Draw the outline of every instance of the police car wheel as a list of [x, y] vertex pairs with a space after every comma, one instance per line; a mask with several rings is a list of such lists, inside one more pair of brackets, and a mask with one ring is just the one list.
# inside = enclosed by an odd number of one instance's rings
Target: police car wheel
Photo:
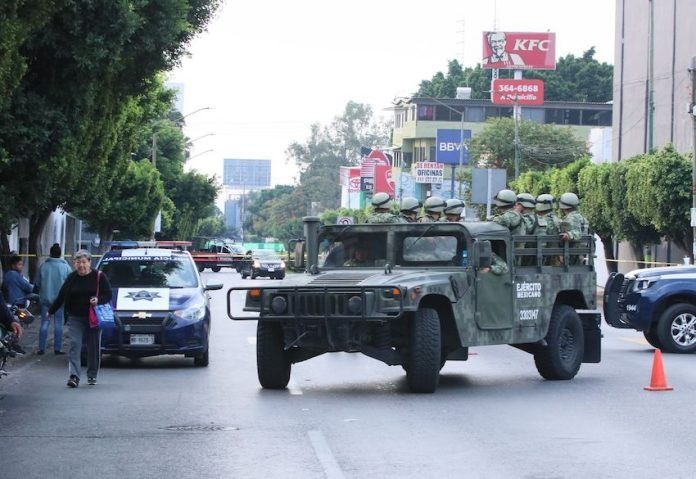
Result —
[[579, 370], [584, 354], [584, 335], [582, 323], [578, 315], [572, 307], [565, 305], [557, 305], [553, 310], [546, 338], [547, 346], [540, 348], [534, 355], [535, 364], [540, 375], [547, 380], [568, 380], [573, 378]]
[[258, 321], [257, 328], [257, 372], [259, 381], [262, 387], [266, 389], [285, 389], [290, 379], [291, 367], [291, 362], [284, 348], [284, 336], [281, 324], [270, 322]]
[[438, 385], [441, 366], [441, 330], [439, 317], [437, 311], [431, 308], [422, 308], [415, 312], [411, 322], [411, 329], [408, 360], [407, 373], [407, 381], [409, 388], [412, 392], [425, 393], [433, 393]]
[[657, 325], [657, 335], [663, 351], [673, 353], [679, 353], [686, 354], [696, 352], [696, 306], [685, 303], [679, 303], [667, 308], [661, 315]]
[[199, 367], [207, 367], [209, 364], [209, 352], [207, 348], [206, 351], [203, 353], [194, 357], [194, 366]]
[[657, 349], [662, 349], [662, 345], [658, 337], [657, 329], [653, 323], [649, 330], [642, 332], [646, 340], [652, 346]]

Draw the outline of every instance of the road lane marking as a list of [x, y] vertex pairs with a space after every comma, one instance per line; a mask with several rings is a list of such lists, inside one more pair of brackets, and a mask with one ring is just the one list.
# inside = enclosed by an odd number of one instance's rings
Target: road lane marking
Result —
[[646, 339], [641, 337], [619, 337], [620, 340], [624, 341], [638, 344], [643, 345], [650, 345]]
[[345, 475], [338, 464], [322, 432], [317, 430], [310, 430], [308, 434], [316, 455], [324, 470], [327, 479], [344, 479]]

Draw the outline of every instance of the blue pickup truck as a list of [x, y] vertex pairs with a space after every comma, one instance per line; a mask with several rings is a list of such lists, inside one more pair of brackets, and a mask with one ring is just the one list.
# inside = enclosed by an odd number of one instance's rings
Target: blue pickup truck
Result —
[[696, 351], [696, 266], [676, 266], [633, 270], [625, 275], [612, 272], [605, 286], [604, 297], [604, 313], [606, 322], [612, 327], [633, 329], [642, 331], [647, 341], [653, 346], [666, 352], [677, 353], [691, 353]]

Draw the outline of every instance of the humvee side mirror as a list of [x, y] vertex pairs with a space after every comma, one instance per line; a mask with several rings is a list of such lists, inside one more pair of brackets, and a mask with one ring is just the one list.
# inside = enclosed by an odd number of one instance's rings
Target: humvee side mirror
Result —
[[490, 241], [486, 240], [478, 241], [474, 244], [475, 249], [474, 262], [473, 266], [477, 269], [490, 268], [492, 261], [492, 250]]

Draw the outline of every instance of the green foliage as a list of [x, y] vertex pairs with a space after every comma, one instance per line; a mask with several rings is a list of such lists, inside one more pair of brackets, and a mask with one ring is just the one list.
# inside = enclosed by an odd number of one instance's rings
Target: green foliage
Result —
[[336, 223], [338, 217], [354, 217], [354, 224], [359, 224], [366, 223], [368, 217], [370, 213], [370, 208], [362, 209], [358, 209], [341, 208], [334, 210], [326, 210], [319, 216], [322, 223], [327, 225]]
[[[544, 124], [528, 121], [522, 121], [519, 125], [520, 151], [520, 173], [532, 170], [538, 170], [542, 171], [570, 163], [588, 154], [587, 147], [584, 142], [576, 138], [570, 128]], [[484, 167], [506, 169], [510, 178], [514, 175], [515, 139], [515, 123], [513, 119], [507, 118], [500, 118], [487, 121], [483, 131], [471, 139], [469, 149], [472, 160], [475, 164]]]
[[163, 226], [160, 236], [163, 239], [188, 239], [195, 235], [199, 220], [213, 214], [215, 208], [214, 203], [217, 193], [218, 187], [215, 179], [195, 172], [186, 172], [177, 177], [172, 187], [167, 193], [175, 207], [171, 222]]
[[[525, 71], [524, 77], [543, 79], [545, 84], [544, 93], [545, 101], [572, 101], [607, 102], [613, 98], [613, 65], [601, 63], [594, 59], [595, 50], [592, 46], [580, 58], [570, 54], [557, 60], [557, 70], [539, 71]], [[429, 80], [423, 80], [414, 96], [428, 96], [438, 98], [455, 98], [457, 86], [467, 86], [472, 88], [472, 99], [490, 99], [491, 70], [482, 68], [479, 63], [474, 67], [463, 68], [457, 60], [449, 60], [446, 73], [438, 72]], [[500, 78], [512, 78], [514, 70], [500, 70]]]
[[527, 192], [535, 196], [542, 194], [551, 192], [551, 178], [549, 172], [533, 171], [528, 171], [521, 174], [519, 178], [510, 182], [511, 188], [518, 192]]
[[615, 206], [624, 204], [624, 198], [619, 197], [618, 192], [611, 190], [611, 175], [613, 164], [588, 164], [578, 173], [577, 192], [582, 199], [581, 211], [591, 224], [592, 228], [602, 239], [614, 236], [611, 219], [614, 214]]

